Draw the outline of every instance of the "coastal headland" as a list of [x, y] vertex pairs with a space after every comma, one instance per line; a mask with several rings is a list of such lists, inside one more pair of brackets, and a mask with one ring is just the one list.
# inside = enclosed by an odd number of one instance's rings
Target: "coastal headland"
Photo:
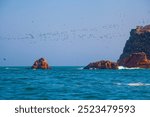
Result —
[[117, 62], [112, 62], [108, 60], [104, 61], [104, 60], [96, 62], [93, 62], [87, 65], [84, 69], [118, 69], [118, 66], [121, 66], [131, 68], [150, 68], [150, 25], [145, 25], [147, 26], [138, 26], [134, 29], [131, 29], [130, 36], [128, 40], [126, 42], [125, 46], [123, 50], [123, 52], [120, 56]]

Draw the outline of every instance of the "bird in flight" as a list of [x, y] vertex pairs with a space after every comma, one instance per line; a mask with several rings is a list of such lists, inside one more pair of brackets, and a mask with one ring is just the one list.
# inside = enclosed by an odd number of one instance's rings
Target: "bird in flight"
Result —
[[3, 58], [4, 61], [6, 61], [6, 58]]

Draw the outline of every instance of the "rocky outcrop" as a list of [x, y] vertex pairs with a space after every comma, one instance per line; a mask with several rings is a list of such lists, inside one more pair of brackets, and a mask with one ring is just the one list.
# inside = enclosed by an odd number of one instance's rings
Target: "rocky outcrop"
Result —
[[85, 68], [84, 66], [84, 69], [118, 69], [118, 64], [114, 62], [108, 61], [101, 60], [103, 61], [99, 61], [88, 64]]
[[32, 66], [33, 69], [50, 69], [50, 68], [47, 61], [45, 60], [47, 59], [41, 58], [38, 60], [36, 60]]
[[[118, 64], [121, 66], [126, 66], [126, 59], [130, 57], [130, 54], [132, 57], [132, 53], [134, 55], [133, 53], [144, 52], [146, 55], [148, 60], [149, 58], [150, 60], [150, 25], [145, 25], [147, 26], [142, 27], [144, 26], [138, 26], [136, 27], [138, 28], [134, 29], [131, 30], [129, 40], [128, 39], [123, 50], [123, 52], [120, 57], [118, 61]], [[140, 55], [143, 56], [143, 55], [144, 54]]]
[[122, 53], [117, 63], [109, 61], [99, 61], [88, 64], [84, 69], [118, 69], [118, 66], [131, 67], [148, 68], [150, 68], [150, 25], [145, 25], [147, 26], [137, 26], [137, 28], [136, 29], [132, 29], [130, 33], [130, 36], [126, 43]]
[[129, 67], [129, 68], [133, 67], [146, 68], [150, 68], [150, 60], [147, 59], [147, 55], [143, 52], [139, 52], [137, 53], [132, 53], [130, 56], [123, 59], [123, 63], [124, 67]]

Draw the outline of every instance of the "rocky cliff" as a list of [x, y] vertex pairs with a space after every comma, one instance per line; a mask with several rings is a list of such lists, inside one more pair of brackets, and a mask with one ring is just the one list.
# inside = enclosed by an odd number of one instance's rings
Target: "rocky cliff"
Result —
[[126, 59], [134, 53], [143, 52], [146, 54], [148, 60], [149, 58], [150, 60], [150, 25], [145, 25], [147, 26], [142, 27], [144, 26], [138, 26], [136, 27], [138, 28], [134, 29], [131, 30], [129, 39], [127, 41], [123, 50], [123, 52], [120, 57], [118, 61], [118, 64], [122, 66], [126, 66], [126, 62], [125, 64]]
[[147, 55], [143, 52], [139, 52], [137, 53], [133, 53], [128, 57], [125, 58], [123, 62], [124, 66], [129, 68], [133, 67], [146, 68], [150, 68], [150, 60], [147, 59]]
[[123, 50], [123, 52], [120, 57], [117, 63], [113, 62], [106, 60], [108, 61], [103, 60], [101, 61], [93, 62], [87, 65], [84, 69], [118, 69], [118, 66], [131, 67], [148, 68], [150, 68], [150, 25], [145, 25], [147, 26], [137, 26], [137, 28], [131, 30], [129, 39], [127, 41]]

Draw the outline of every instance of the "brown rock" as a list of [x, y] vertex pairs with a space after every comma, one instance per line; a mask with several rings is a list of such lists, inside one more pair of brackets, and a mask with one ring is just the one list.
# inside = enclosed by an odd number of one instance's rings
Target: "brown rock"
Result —
[[47, 59], [41, 58], [38, 60], [36, 60], [32, 66], [33, 69], [49, 69], [50, 68], [47, 61], [45, 60]]
[[136, 33], [140, 34], [146, 32], [150, 32], [150, 25], [145, 25], [147, 26], [142, 27], [144, 26], [137, 26], [136, 29]]
[[103, 61], [99, 61], [88, 64], [85, 68], [84, 66], [84, 69], [118, 69], [118, 64], [114, 62], [113, 62], [106, 60], [108, 61], [101, 60]]
[[123, 66], [125, 67], [129, 67], [129, 68], [133, 67], [146, 68], [150, 68], [150, 60], [147, 59], [147, 55], [143, 52], [137, 52], [139, 53], [134, 53], [130, 55], [130, 56], [123, 59], [122, 62]]

